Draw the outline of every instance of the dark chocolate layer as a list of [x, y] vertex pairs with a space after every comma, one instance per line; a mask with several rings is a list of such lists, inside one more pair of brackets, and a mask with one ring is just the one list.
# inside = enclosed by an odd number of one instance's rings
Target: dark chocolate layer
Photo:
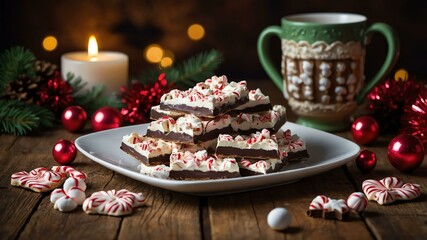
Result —
[[159, 156], [147, 159], [146, 157], [142, 155], [134, 149], [122, 142], [120, 149], [132, 156], [146, 165], [153, 165], [151, 166], [159, 165], [163, 164], [169, 166], [169, 160], [170, 154], [164, 155]]
[[307, 213], [308, 216], [316, 218], [323, 218], [323, 210], [319, 210], [315, 209], [316, 210], [308, 210]]
[[147, 131], [146, 136], [154, 138], [159, 138], [168, 141], [178, 142], [185, 143], [194, 143], [195, 139], [191, 136], [183, 133], [169, 132], [153, 131], [149, 129], [147, 129]]
[[307, 211], [307, 215], [315, 218], [334, 219], [343, 220], [347, 220], [350, 212], [348, 211], [344, 213], [339, 213], [341, 212], [335, 211], [327, 212], [322, 209], [318, 209], [314, 210], [309, 210]]
[[215, 117], [241, 105], [247, 102], [249, 98], [245, 98], [237, 99], [235, 103], [231, 104], [224, 104], [219, 107], [212, 110], [204, 107], [193, 107], [183, 104], [170, 104], [160, 103], [160, 108], [163, 110], [169, 110], [181, 112], [191, 113], [197, 116], [204, 117]]
[[161, 118], [165, 116], [171, 117], [172, 118], [176, 120], [178, 118], [184, 115], [184, 113], [180, 115], [173, 116], [166, 114], [162, 112], [159, 112], [152, 108], [151, 107], [150, 114], [150, 119], [152, 120], [156, 120]]
[[280, 130], [283, 125], [287, 122], [287, 118], [286, 114], [282, 116], [281, 116], [273, 127], [273, 129], [272, 129], [274, 133]]
[[349, 213], [349, 211], [345, 212], [346, 213], [341, 213], [337, 211], [329, 212], [325, 212], [324, 210], [323, 217], [323, 218], [328, 219], [333, 219], [344, 220], [348, 219]]
[[307, 150], [301, 150], [303, 151], [293, 152], [288, 152], [288, 156], [286, 157], [287, 161], [295, 161], [307, 158], [309, 158], [309, 155]]
[[235, 157], [244, 158], [265, 159], [279, 159], [279, 154], [277, 150], [273, 150], [253, 149], [243, 149], [231, 147], [226, 147], [218, 146], [216, 149], [216, 155], [222, 157]]
[[270, 103], [268, 104], [258, 105], [251, 107], [246, 108], [241, 110], [233, 109], [227, 113], [233, 116], [235, 116], [241, 113], [254, 113], [268, 111], [272, 109], [272, 105]]
[[218, 179], [233, 178], [240, 177], [240, 173], [239, 172], [235, 172], [221, 171], [223, 172], [211, 171], [205, 172], [197, 170], [192, 171], [186, 170], [182, 170], [184, 171], [170, 171], [169, 178], [173, 179], [182, 180], [192, 180], [213, 179]]

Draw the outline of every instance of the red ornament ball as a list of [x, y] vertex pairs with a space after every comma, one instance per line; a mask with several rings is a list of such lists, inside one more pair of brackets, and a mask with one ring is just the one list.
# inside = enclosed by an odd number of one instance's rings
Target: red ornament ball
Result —
[[121, 127], [123, 122], [121, 114], [118, 110], [112, 107], [103, 107], [94, 112], [91, 119], [92, 127], [93, 131], [100, 131], [115, 128]]
[[362, 150], [357, 157], [355, 161], [357, 168], [363, 173], [368, 173], [372, 171], [375, 167], [377, 162], [375, 153], [371, 152], [373, 151], [366, 150]]
[[70, 106], [63, 111], [61, 119], [63, 127], [69, 131], [71, 132], [75, 132], [79, 131], [83, 129], [87, 120], [87, 114], [85, 110], [82, 107], [78, 106]]
[[379, 126], [376, 120], [373, 118], [369, 116], [363, 116], [359, 117], [353, 122], [352, 127], [352, 134], [355, 141], [359, 144], [363, 145], [368, 144], [373, 142], [378, 138], [379, 132]]
[[419, 167], [423, 161], [424, 157], [424, 147], [421, 141], [417, 137], [407, 134], [400, 134], [392, 139], [389, 145], [387, 154], [390, 162], [395, 168], [401, 171], [411, 171]]
[[427, 145], [427, 90], [423, 90], [417, 97], [415, 101], [411, 104], [407, 104], [404, 108], [404, 113], [401, 119], [403, 128], [401, 132], [402, 133], [410, 134], [417, 137], [422, 141], [425, 146]]
[[66, 165], [72, 163], [76, 157], [77, 153], [77, 149], [74, 144], [74, 143], [68, 140], [61, 139], [56, 143], [52, 149], [52, 154], [55, 161], [62, 165]]

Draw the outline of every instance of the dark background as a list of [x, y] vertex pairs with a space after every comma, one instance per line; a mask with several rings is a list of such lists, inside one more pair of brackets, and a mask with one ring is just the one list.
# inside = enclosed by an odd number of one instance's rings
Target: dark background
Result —
[[[401, 55], [393, 72], [399, 68], [406, 68], [411, 76], [421, 79], [427, 79], [427, 1], [399, 0], [349, 0], [284, 0], [280, 1], [242, 0], [177, 1], [167, 0], [158, 1], [130, 0], [95, 0], [91, 1], [73, 0], [54, 1], [50, 0], [0, 0], [0, 52], [14, 45], [24, 46], [34, 52], [38, 59], [44, 59], [59, 64], [61, 55], [67, 52], [87, 49], [87, 39], [92, 33], [97, 36], [100, 50], [111, 50], [125, 52], [130, 58], [130, 76], [136, 76], [146, 69], [155, 65], [147, 63], [143, 56], [145, 47], [152, 43], [157, 43], [173, 52], [177, 62], [201, 52], [215, 48], [223, 53], [225, 60], [216, 74], [227, 74], [230, 79], [239, 78], [267, 78], [266, 74], [259, 63], [256, 48], [257, 37], [264, 28], [270, 25], [279, 25], [282, 16], [299, 13], [314, 12], [349, 12], [367, 15], [369, 23], [382, 22], [390, 24], [399, 35], [401, 44]], [[380, 67], [386, 52], [386, 42], [380, 35], [374, 37], [367, 51], [366, 74], [368, 78]], [[205, 27], [206, 35], [201, 41], [191, 41], [186, 34], [187, 27], [193, 23], [200, 23]], [[58, 40], [58, 47], [52, 52], [44, 51], [41, 44], [46, 35], [54, 35]], [[280, 66], [280, 40], [274, 39], [271, 45], [273, 58]]]

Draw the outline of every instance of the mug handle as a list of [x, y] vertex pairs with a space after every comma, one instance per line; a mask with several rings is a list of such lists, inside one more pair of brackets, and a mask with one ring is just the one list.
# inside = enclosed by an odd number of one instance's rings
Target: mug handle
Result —
[[366, 30], [365, 34], [368, 39], [372, 36], [373, 33], [377, 32], [382, 34], [385, 38], [387, 42], [388, 46], [388, 50], [387, 55], [383, 64], [380, 69], [369, 82], [367, 82], [365, 86], [361, 90], [357, 98], [357, 103], [360, 104], [363, 102], [366, 96], [373, 87], [393, 68], [397, 60], [400, 53], [400, 48], [398, 35], [395, 32], [392, 27], [387, 24], [383, 23], [374, 23]]
[[281, 76], [272, 63], [268, 48], [269, 44], [269, 40], [271, 36], [276, 35], [280, 40], [281, 36], [281, 31], [282, 33], [281, 27], [277, 26], [269, 26], [262, 31], [258, 38], [257, 48], [258, 52], [258, 56], [260, 60], [261, 64], [268, 75], [282, 92], [286, 92], [282, 90], [287, 87], [284, 86], [284, 82]]

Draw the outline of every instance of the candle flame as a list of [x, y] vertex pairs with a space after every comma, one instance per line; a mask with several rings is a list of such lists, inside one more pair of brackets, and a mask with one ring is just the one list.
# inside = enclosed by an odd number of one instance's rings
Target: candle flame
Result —
[[95, 36], [91, 35], [88, 42], [88, 54], [91, 61], [94, 60], [96, 60], [98, 55], [98, 45]]

